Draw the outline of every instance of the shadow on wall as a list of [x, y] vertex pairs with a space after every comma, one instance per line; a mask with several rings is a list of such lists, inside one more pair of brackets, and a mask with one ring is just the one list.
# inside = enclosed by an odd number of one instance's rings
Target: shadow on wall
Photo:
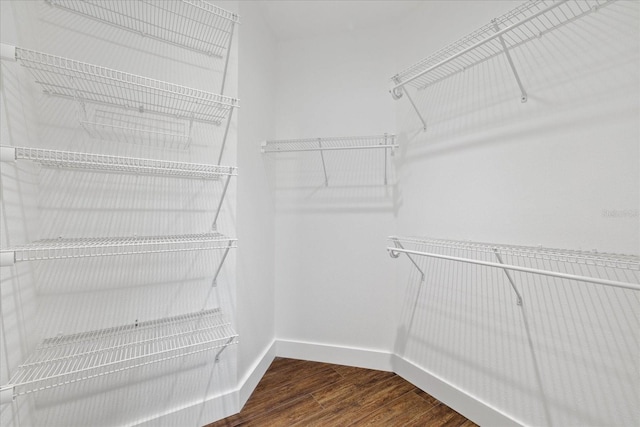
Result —
[[[507, 413], [518, 414], [518, 420], [528, 425], [633, 425], [637, 419], [637, 356], [640, 350], [640, 340], [637, 332], [640, 326], [640, 292], [519, 272], [510, 272], [514, 283], [522, 296], [523, 306], [516, 305], [516, 296], [504, 271], [500, 269], [422, 257], [413, 257], [420, 269], [427, 273], [424, 282], [420, 272], [405, 259], [398, 260], [407, 270], [401, 315], [394, 352], [474, 396], [482, 396], [484, 401]], [[634, 269], [598, 266], [514, 256], [507, 256], [505, 263], [566, 273], [640, 284], [640, 272]], [[489, 254], [424, 246], [417, 250], [496, 262]]]
[[393, 159], [395, 154], [381, 149], [359, 150], [308, 152], [264, 153], [263, 157], [267, 174], [270, 178], [270, 184], [276, 194], [276, 210], [280, 212], [308, 212], [337, 211], [357, 213], [362, 212], [397, 212], [401, 205], [401, 197], [398, 189]]

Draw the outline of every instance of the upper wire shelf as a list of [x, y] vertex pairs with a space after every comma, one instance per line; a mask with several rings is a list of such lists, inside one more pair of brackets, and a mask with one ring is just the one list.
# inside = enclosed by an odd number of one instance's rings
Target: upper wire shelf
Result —
[[8, 384], [0, 389], [2, 393], [11, 392], [12, 397], [119, 372], [146, 365], [199, 353], [215, 349], [223, 349], [229, 345], [237, 343], [237, 335], [219, 308], [177, 316], [125, 325], [117, 327], [45, 339], [39, 347], [20, 365]]
[[399, 146], [395, 143], [395, 135], [391, 134], [382, 134], [384, 135], [345, 137], [335, 137], [313, 138], [299, 139], [277, 140], [271, 140], [263, 142], [262, 147], [262, 152], [267, 153], [305, 151], [321, 151], [344, 150], [369, 149], [394, 149]]
[[529, 0], [466, 36], [440, 50], [393, 76], [391, 93], [395, 100], [406, 94], [426, 128], [426, 122], [407, 93], [406, 87], [410, 86], [419, 90], [424, 89], [454, 75], [499, 55], [505, 54], [521, 92], [521, 101], [526, 102], [527, 94], [517, 72], [509, 51], [532, 40], [540, 37], [560, 27], [584, 16], [615, 1], [616, 0]]
[[142, 0], [134, 1], [110, 0], [46, 0], [49, 4], [117, 27], [184, 48], [215, 56], [223, 56], [229, 47], [234, 29], [234, 25], [239, 23], [238, 15], [201, 0], [159, 1]]
[[148, 112], [188, 120], [220, 125], [225, 118], [230, 117], [232, 110], [239, 105], [238, 99], [123, 72], [107, 68], [17, 47], [2, 45], [3, 57], [12, 58], [28, 69], [45, 93], [72, 99], [82, 103], [86, 102], [114, 106], [143, 113]]
[[218, 179], [222, 176], [236, 176], [237, 167], [231, 167], [159, 160], [74, 152], [32, 148], [0, 146], [0, 159], [4, 161], [24, 159], [38, 163], [44, 166], [66, 168], [120, 172], [136, 174], [143, 174], [213, 180]]
[[137, 237], [87, 238], [73, 238], [45, 239], [32, 242], [27, 244], [0, 250], [0, 266], [9, 266], [20, 261], [29, 261], [108, 256], [193, 251], [235, 248], [237, 240], [216, 232], [209, 233], [165, 236]]
[[[502, 245], [486, 243], [414, 237], [404, 237], [390, 236], [393, 247], [386, 248], [392, 257], [396, 258], [404, 252], [420, 271], [424, 280], [424, 273], [411, 256], [416, 255], [499, 268], [503, 269], [518, 297], [518, 303], [521, 304], [521, 297], [509, 272], [517, 271], [603, 285], [640, 291], [640, 256], [604, 253], [585, 251], [511, 245]], [[578, 275], [554, 270], [559, 263], [580, 264], [586, 266], [579, 271], [587, 271], [587, 275]], [[621, 281], [617, 273], [612, 279], [597, 277], [603, 273], [603, 269], [614, 269], [628, 272], [619, 275], [630, 281]], [[534, 268], [523, 264], [523, 259], [530, 259], [544, 265], [544, 269]]]

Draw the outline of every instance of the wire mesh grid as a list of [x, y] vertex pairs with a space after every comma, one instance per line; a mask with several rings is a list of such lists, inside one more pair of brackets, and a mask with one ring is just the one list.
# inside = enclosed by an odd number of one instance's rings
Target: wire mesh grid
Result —
[[104, 108], [89, 109], [85, 106], [83, 116], [80, 120], [80, 124], [90, 137], [105, 140], [144, 145], [170, 149], [188, 149], [191, 143], [191, 125], [183, 120], [176, 120], [166, 117], [159, 119], [134, 111], [125, 112]]
[[88, 102], [116, 106], [140, 112], [150, 112], [180, 118], [216, 124], [220, 124], [238, 104], [237, 99], [157, 80], [147, 78], [107, 68], [21, 48], [16, 48], [16, 60], [29, 70], [45, 93], [74, 99], [80, 102]]
[[12, 247], [1, 251], [3, 253], [13, 253], [14, 262], [25, 261], [45, 260], [107, 256], [194, 251], [236, 248], [236, 240], [215, 232], [210, 233], [146, 237], [135, 237], [46, 239], [36, 241], [25, 245]]
[[616, 0], [566, 0], [562, 1], [544, 0], [530, 0], [459, 40], [445, 47], [392, 77], [394, 83], [402, 86], [406, 84], [419, 89], [423, 89], [444, 79], [503, 53], [503, 47], [496, 33], [503, 30], [502, 37], [509, 50], [526, 43], [587, 14], [592, 11], [610, 4]]
[[264, 141], [262, 149], [264, 153], [281, 152], [306, 151], [320, 151], [339, 150], [393, 148], [399, 147], [395, 142], [395, 135], [391, 134], [382, 134], [384, 135], [345, 137], [332, 137], [282, 140], [276, 140]]
[[488, 261], [496, 261], [495, 255], [496, 251], [502, 256], [508, 257], [579, 264], [630, 270], [639, 282], [638, 272], [640, 272], [640, 257], [636, 255], [627, 255], [574, 250], [557, 249], [511, 245], [501, 245], [486, 243], [413, 237], [399, 237], [393, 236], [389, 238], [394, 244], [398, 242], [403, 246], [408, 246], [417, 250], [428, 250], [438, 254], [449, 255], [454, 251], [466, 251], [468, 256], [484, 258]]
[[184, 178], [217, 179], [221, 176], [236, 175], [237, 167], [232, 167], [147, 159], [73, 152], [21, 147], [15, 147], [15, 158], [30, 160], [45, 166], [67, 168], [75, 168], [110, 171], [140, 174], [165, 175]]
[[237, 336], [219, 308], [167, 318], [126, 325], [118, 327], [69, 335], [64, 335], [47, 339], [19, 367], [6, 388], [12, 387], [15, 395], [24, 394], [122, 371], [133, 368], [202, 352], [237, 343]]
[[139, 34], [192, 50], [215, 56], [223, 56], [228, 47], [235, 25], [239, 20], [237, 15], [202, 0], [162, 1], [139, 0], [135, 1], [109, 0], [46, 0], [52, 5]]

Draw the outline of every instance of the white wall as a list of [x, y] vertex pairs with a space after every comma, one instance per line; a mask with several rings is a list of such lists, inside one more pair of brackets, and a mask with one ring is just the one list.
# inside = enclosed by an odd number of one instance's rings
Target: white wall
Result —
[[[198, 252], [23, 263], [2, 270], [3, 344], [2, 366], [13, 373], [18, 363], [45, 337], [87, 331], [187, 313], [222, 306], [235, 325], [235, 251], [229, 254], [215, 288], [210, 283], [223, 252]], [[25, 167], [19, 164], [2, 164], [3, 210], [3, 246], [36, 240], [40, 238], [165, 235], [208, 232], [222, 189], [222, 182]], [[19, 398], [16, 404], [33, 403], [29, 418], [21, 417], [22, 425], [120, 425], [148, 421], [178, 409], [182, 410], [169, 423], [204, 424], [236, 410], [237, 351], [235, 347], [226, 350], [217, 364], [212, 363], [214, 352], [91, 380]], [[45, 2], [15, 2], [2, 2], [3, 27], [2, 42], [173, 83], [219, 93], [223, 61], [146, 38], [51, 7]], [[20, 64], [2, 61], [3, 123], [2, 144], [213, 164], [217, 162], [224, 128], [194, 123], [190, 148], [185, 150], [91, 138], [79, 127], [77, 106], [72, 101], [44, 96]], [[231, 236], [236, 236], [236, 182], [233, 178], [218, 221], [218, 231]], [[236, 163], [237, 121], [233, 120], [222, 163], [232, 165]], [[232, 52], [225, 94], [238, 96], [236, 42]], [[11, 405], [2, 408], [3, 425], [16, 422]], [[231, 2], [220, 5], [233, 10], [237, 5]], [[2, 384], [9, 382], [3, 370]], [[214, 399], [221, 394], [228, 399]]]
[[[276, 331], [279, 340], [315, 345], [327, 345], [381, 351], [390, 350], [393, 340], [392, 303], [395, 291], [389, 285], [393, 277], [384, 248], [387, 235], [393, 233], [398, 204], [398, 191], [391, 169], [388, 186], [384, 186], [384, 153], [372, 149], [368, 152], [334, 152], [324, 154], [329, 186], [325, 186], [320, 156], [318, 152], [265, 155], [265, 161], [274, 175], [272, 184], [276, 202]], [[326, 37], [282, 42], [278, 45], [277, 139], [372, 135], [394, 132], [393, 104], [386, 92], [386, 79], [394, 72], [391, 63], [379, 52], [391, 50], [393, 44], [386, 31], [373, 30], [331, 35]], [[301, 356], [297, 352], [284, 355]], [[311, 352], [304, 357], [314, 358]]]
[[[403, 149], [396, 157], [403, 204], [397, 220], [399, 235], [419, 235], [439, 238], [637, 254], [640, 246], [638, 213], [640, 189], [638, 108], [639, 104], [638, 2], [618, 2], [513, 51], [513, 58], [530, 98], [526, 104], [519, 103], [519, 90], [504, 58], [493, 59], [451, 78], [437, 86], [412, 95], [427, 120], [428, 132], [420, 132], [421, 124], [405, 98], [397, 103], [397, 123]], [[638, 421], [639, 296], [637, 292], [516, 274], [514, 279], [523, 294], [524, 304], [520, 309], [502, 271], [428, 259], [419, 260], [428, 280], [420, 286], [417, 272], [404, 256], [397, 264], [401, 304], [397, 354], [525, 425], [635, 425]], [[404, 66], [473, 30], [513, 6], [504, 2], [431, 2], [399, 27], [402, 44], [397, 60]], [[599, 274], [636, 282], [639, 275], [614, 269], [605, 272], [583, 266], [531, 262], [533, 267], [565, 269], [584, 275]]]
[[238, 316], [238, 331], [241, 341], [239, 348], [239, 384], [241, 388], [240, 405], [244, 403], [273, 356], [269, 351], [275, 338], [274, 245], [274, 204], [265, 167], [260, 150], [261, 141], [275, 135], [275, 114], [273, 106], [276, 93], [276, 41], [266, 25], [256, 2], [240, 2], [241, 21], [239, 51], [239, 96], [242, 105], [239, 113], [238, 156], [238, 236], [239, 240], [237, 276]]
[[[396, 181], [386, 188], [374, 180], [380, 163], [366, 155], [325, 157], [330, 183], [326, 188], [318, 154], [266, 155], [276, 201], [276, 332], [283, 354], [328, 361], [346, 362], [328, 354], [360, 349], [394, 353], [426, 375], [519, 423], [530, 425], [631, 425], [638, 420], [638, 296], [636, 292], [515, 275], [525, 303], [519, 308], [502, 272], [450, 263], [420, 260], [428, 280], [421, 286], [415, 268], [404, 257], [392, 261], [385, 252], [386, 236], [395, 234], [637, 254], [639, 248], [638, 3], [620, 1], [512, 52], [530, 100], [521, 105], [519, 91], [504, 57], [489, 61], [413, 96], [429, 124], [426, 132], [405, 98], [394, 103], [387, 92], [389, 77], [427, 55], [465, 35], [515, 6], [513, 2], [441, 2], [425, 2], [407, 19], [377, 28], [278, 43], [277, 135], [278, 139], [397, 132], [401, 146], [394, 158]], [[436, 388], [427, 390], [470, 417], [476, 414], [460, 400]], [[593, 271], [583, 265], [573, 272], [637, 280], [637, 274], [614, 270]], [[352, 363], [368, 364], [367, 358], [353, 358]], [[561, 263], [553, 268], [572, 269]]]

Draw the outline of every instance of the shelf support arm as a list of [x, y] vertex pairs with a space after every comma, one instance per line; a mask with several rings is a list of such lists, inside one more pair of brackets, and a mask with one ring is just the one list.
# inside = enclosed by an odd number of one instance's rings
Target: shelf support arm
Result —
[[509, 51], [507, 47], [499, 27], [495, 19], [492, 22], [496, 31], [498, 34], [498, 38], [502, 46], [505, 55], [507, 59], [516, 81], [520, 89], [521, 93], [521, 102], [523, 103], [527, 102], [528, 96], [526, 91], [521, 81]]
[[[427, 125], [425, 120], [422, 116], [416, 105], [406, 89], [402, 86], [398, 86], [391, 90], [392, 97], [396, 100], [400, 98], [404, 95], [406, 96], [423, 125], [423, 131], [427, 131]], [[397, 79], [393, 79], [397, 86], [401, 83]]]
[[213, 279], [212, 282], [212, 287], [216, 287], [217, 285], [217, 279], [224, 263], [229, 252], [232, 246], [232, 241], [229, 241], [222, 258], [218, 266]]
[[[411, 256], [409, 253], [405, 252], [405, 253], [410, 261], [412, 262], [416, 269], [420, 272], [421, 276], [421, 282], [424, 282], [425, 278], [425, 274], [424, 272], [415, 261]], [[397, 252], [392, 249], [389, 249], [389, 255], [393, 258], [398, 258], [401, 252]], [[401, 243], [397, 240], [394, 239], [393, 241], [396, 248], [405, 249]]]
[[321, 158], [323, 170], [325, 178], [325, 187], [328, 187], [328, 177], [327, 175], [325, 161], [323, 152], [322, 147], [322, 143], [321, 138], [318, 138], [318, 143], [320, 150], [319, 150]]
[[232, 43], [234, 30], [235, 26], [235, 22], [232, 21], [230, 33], [229, 40], [227, 48], [225, 63], [223, 73], [221, 87], [220, 91], [220, 95], [224, 95], [224, 91], [227, 73]]
[[226, 179], [222, 194], [218, 203], [215, 216], [212, 225], [212, 230], [216, 231], [217, 227], [217, 220], [219, 216], [224, 199], [230, 182], [231, 176], [231, 171], [230, 173]]
[[226, 343], [216, 354], [214, 361], [217, 363], [220, 361], [220, 356], [223, 351], [232, 343], [235, 338], [233, 337], [226, 342]]
[[[517, 305], [522, 306], [522, 298], [516, 286], [515, 285], [514, 281], [509, 272], [506, 268], [502, 268], [507, 278], [517, 297]], [[504, 264], [504, 263], [499, 253], [497, 248], [494, 248], [493, 250], [500, 264]]]
[[220, 165], [221, 163], [224, 150], [229, 130], [231, 122], [234, 109], [234, 107], [231, 107], [230, 110], [227, 120], [227, 123], [225, 129], [221, 147], [217, 163], [216, 164]]
[[[384, 152], [384, 185], [386, 186], [388, 182], [387, 175], [387, 158], [388, 148], [385, 147]], [[384, 145], [387, 146], [388, 144], [388, 140], [387, 142], [388, 136], [386, 132], [384, 135]]]

